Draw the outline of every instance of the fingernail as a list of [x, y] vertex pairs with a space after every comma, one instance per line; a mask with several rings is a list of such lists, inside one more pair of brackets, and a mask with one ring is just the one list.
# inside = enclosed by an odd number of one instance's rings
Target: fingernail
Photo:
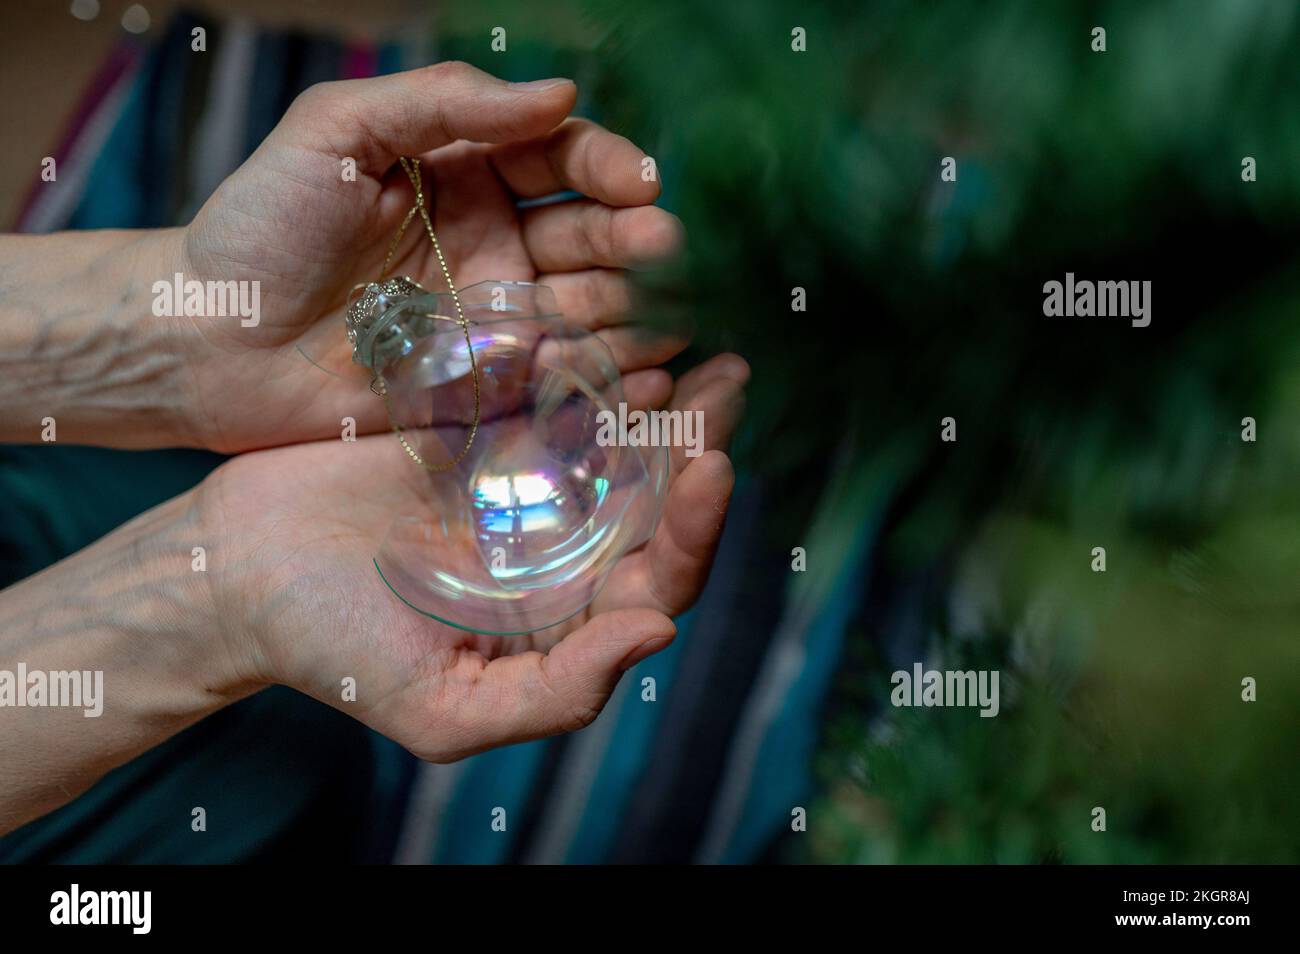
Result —
[[538, 92], [551, 89], [566, 84], [572, 85], [573, 81], [566, 78], [552, 78], [522, 82], [512, 82], [508, 84], [508, 88], [523, 92]]
[[620, 665], [620, 670], [625, 671], [657, 652], [661, 651], [673, 641], [674, 635], [652, 638], [642, 644], [628, 655]]

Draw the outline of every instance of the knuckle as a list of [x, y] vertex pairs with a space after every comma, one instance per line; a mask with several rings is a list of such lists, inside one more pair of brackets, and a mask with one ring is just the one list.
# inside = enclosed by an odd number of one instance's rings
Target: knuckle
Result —
[[579, 730], [590, 726], [600, 714], [601, 706], [588, 698], [576, 699], [556, 689], [543, 663], [537, 670], [542, 688], [551, 697], [556, 715], [555, 728], [562, 732], [570, 732]]
[[600, 263], [608, 259], [612, 251], [613, 225], [612, 210], [597, 203], [588, 203], [582, 213], [582, 226], [579, 231], [585, 246], [584, 251], [588, 260]]
[[290, 107], [290, 112], [300, 114], [306, 112], [326, 111], [337, 102], [339, 81], [329, 81], [314, 84], [308, 87], [296, 96]]
[[464, 81], [478, 71], [468, 63], [460, 60], [445, 60], [424, 68], [427, 76], [437, 81]]
[[605, 269], [597, 273], [594, 277], [599, 285], [601, 299], [612, 314], [616, 315], [626, 313], [631, 308], [631, 286], [625, 274], [620, 271]]

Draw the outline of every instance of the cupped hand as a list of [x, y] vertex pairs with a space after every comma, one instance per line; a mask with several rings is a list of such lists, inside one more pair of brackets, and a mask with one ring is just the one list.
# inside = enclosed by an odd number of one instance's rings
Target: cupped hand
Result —
[[[519, 637], [486, 636], [462, 631], [419, 615], [402, 603], [379, 578], [371, 561], [394, 515], [391, 496], [419, 474], [392, 434], [373, 435], [351, 443], [331, 440], [244, 454], [222, 465], [197, 490], [199, 516], [215, 540], [211, 570], [226, 642], [245, 692], [270, 683], [285, 683], [351, 714], [428, 761], [449, 761], [492, 747], [582, 728], [596, 717], [625, 669], [671, 643], [676, 631], [671, 619], [694, 603], [706, 580], [724, 523], [734, 476], [724, 449], [742, 412], [749, 367], [735, 355], [720, 355], [684, 375], [671, 390], [670, 409], [704, 413], [703, 455], [689, 459], [679, 447], [671, 450], [668, 498], [654, 537], [618, 561], [601, 592], [581, 615], [552, 629]], [[663, 405], [656, 379], [631, 377], [626, 389], [629, 406]], [[356, 700], [344, 698], [343, 680], [355, 679]]]
[[[430, 210], [453, 279], [460, 288], [484, 280], [537, 281], [553, 287], [565, 318], [596, 332], [607, 342], [623, 374], [653, 367], [678, 353], [686, 341], [628, 325], [630, 289], [624, 269], [670, 255], [680, 243], [681, 227], [673, 215], [652, 206], [660, 190], [639, 147], [591, 122], [567, 118], [576, 100], [576, 87], [565, 79], [511, 85], [462, 63], [451, 62], [385, 77], [320, 84], [305, 91], [246, 163], [221, 185], [182, 234], [166, 280], [179, 270], [187, 280], [260, 282], [259, 322], [248, 327], [238, 318], [189, 318], [183, 338], [189, 359], [188, 427], [196, 444], [229, 453], [339, 435], [343, 417], [354, 418], [362, 434], [387, 428], [382, 406], [370, 392], [367, 372], [351, 363], [342, 318], [350, 288], [379, 277], [392, 238], [414, 200], [414, 189], [396, 162], [401, 155], [420, 157]], [[388, 274], [410, 276], [433, 291], [445, 287], [436, 256], [417, 216], [396, 251]], [[581, 194], [579, 199], [521, 209], [518, 202], [569, 191]]]

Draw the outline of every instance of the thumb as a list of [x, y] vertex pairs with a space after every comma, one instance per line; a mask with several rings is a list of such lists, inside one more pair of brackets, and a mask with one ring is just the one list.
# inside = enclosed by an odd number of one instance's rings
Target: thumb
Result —
[[484, 668], [470, 709], [478, 710], [477, 702], [484, 702], [484, 711], [477, 711], [474, 720], [481, 732], [481, 748], [530, 740], [582, 728], [593, 722], [613, 692], [622, 673], [636, 663], [669, 645], [677, 633], [674, 623], [666, 616], [650, 609], [629, 609], [600, 614], [556, 644], [547, 654], [532, 652], [496, 658]]
[[550, 131], [568, 115], [576, 101], [576, 85], [569, 79], [553, 79], [511, 84], [462, 62], [442, 62], [425, 68], [379, 77], [323, 83], [310, 87], [295, 100], [275, 133], [288, 144], [318, 150], [325, 148], [356, 159], [358, 169], [375, 176], [383, 174], [400, 155], [418, 155], [459, 139], [488, 143], [502, 143], [534, 139]]

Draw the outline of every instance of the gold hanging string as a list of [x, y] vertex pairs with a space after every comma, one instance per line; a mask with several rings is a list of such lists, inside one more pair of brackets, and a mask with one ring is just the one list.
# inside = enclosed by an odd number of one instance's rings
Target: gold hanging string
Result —
[[418, 465], [430, 472], [443, 472], [456, 466], [467, 455], [475, 438], [480, 423], [481, 403], [480, 381], [468, 322], [465, 317], [457, 289], [454, 284], [434, 229], [425, 201], [420, 163], [417, 158], [402, 156], [399, 160], [415, 190], [415, 200], [390, 243], [379, 278], [381, 282], [387, 274], [397, 248], [414, 216], [418, 213], [423, 221], [457, 311], [456, 323], [461, 327], [467, 347], [473, 380], [474, 408], [472, 424], [464, 445], [452, 459], [442, 464], [432, 464], [424, 460], [409, 443], [400, 424], [396, 420], [387, 384], [381, 372], [376, 378], [377, 390], [384, 402], [391, 427], [409, 457]]

